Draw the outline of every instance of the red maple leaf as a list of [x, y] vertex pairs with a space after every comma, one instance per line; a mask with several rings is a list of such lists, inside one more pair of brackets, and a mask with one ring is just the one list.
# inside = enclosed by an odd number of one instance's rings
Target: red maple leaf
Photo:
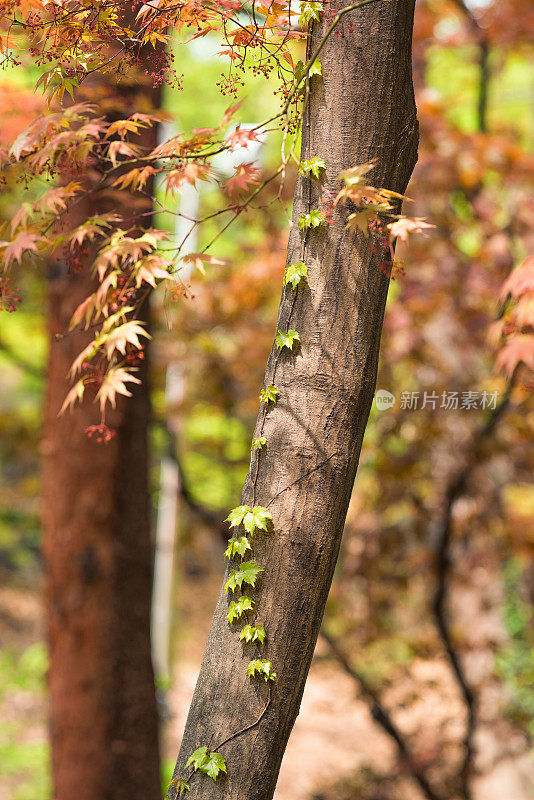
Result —
[[255, 131], [250, 129], [245, 129], [238, 125], [232, 133], [228, 136], [226, 140], [231, 150], [233, 150], [237, 147], [247, 147], [248, 141], [261, 141]]
[[257, 168], [251, 163], [243, 164], [238, 167], [235, 174], [225, 183], [225, 188], [229, 196], [237, 194], [246, 189], [251, 185], [258, 183], [258, 178], [259, 174]]

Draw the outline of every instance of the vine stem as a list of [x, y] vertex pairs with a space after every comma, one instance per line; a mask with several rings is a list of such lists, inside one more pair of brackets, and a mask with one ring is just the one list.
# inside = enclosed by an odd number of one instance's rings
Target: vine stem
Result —
[[251, 724], [243, 728], [232, 734], [226, 739], [224, 741], [217, 745], [216, 750], [218, 750], [224, 746], [237, 737], [253, 728], [259, 724], [265, 715], [270, 705], [272, 699], [271, 692], [271, 685], [269, 685], [269, 692], [267, 701], [262, 711], [256, 720]]

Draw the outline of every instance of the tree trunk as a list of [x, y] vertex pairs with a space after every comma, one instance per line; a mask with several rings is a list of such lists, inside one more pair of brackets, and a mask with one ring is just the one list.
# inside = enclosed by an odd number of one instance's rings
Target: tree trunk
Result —
[[[297, 329], [302, 343], [298, 354], [283, 350], [277, 362], [275, 383], [280, 393], [278, 401], [267, 413], [263, 430], [268, 447], [255, 452], [241, 502], [269, 506], [275, 527], [270, 535], [254, 538], [254, 558], [265, 570], [253, 594], [259, 621], [265, 622], [268, 637], [264, 651], [277, 673], [269, 705], [259, 723], [223, 744], [226, 739], [258, 718], [268, 703], [268, 686], [247, 678], [246, 663], [256, 656], [253, 645], [241, 645], [236, 634], [240, 627], [226, 623], [229, 598], [221, 590], [178, 758], [175, 777], [186, 777], [185, 761], [194, 749], [205, 744], [226, 757], [228, 776], [220, 775], [215, 783], [198, 770], [191, 778], [191, 795], [198, 799], [267, 800], [273, 795], [284, 750], [298, 711], [333, 574], [367, 420], [375, 388], [380, 337], [388, 284], [369, 238], [347, 233], [344, 213], [337, 209], [332, 224], [303, 235], [295, 222], [304, 211], [319, 207], [321, 188], [305, 178], [298, 179], [287, 263], [303, 260], [308, 268], [307, 286], [285, 287], [280, 305], [278, 330]], [[416, 161], [418, 134], [411, 74], [411, 47], [414, 0], [393, 0], [366, 7], [345, 16], [345, 37], [332, 36], [321, 53], [324, 82], [313, 79], [309, 109], [303, 127], [302, 158], [319, 157], [327, 163], [323, 188], [336, 193], [341, 170], [376, 158], [370, 182], [403, 193]], [[325, 19], [312, 30], [312, 53], [324, 33], [329, 21]], [[267, 365], [265, 385], [271, 384], [278, 350], [274, 346]], [[256, 436], [263, 416], [261, 409]]]
[[[150, 618], [153, 552], [151, 539], [147, 433], [150, 416], [148, 369], [145, 358], [138, 373], [143, 383], [134, 387], [131, 399], [119, 398], [116, 411], [108, 413], [108, 423], [118, 434], [106, 445], [86, 436], [83, 428], [99, 422], [99, 410], [89, 397], [71, 413], [57, 416], [70, 384], [67, 376], [71, 363], [84, 346], [84, 334], [66, 334], [74, 308], [96, 288], [89, 274], [89, 256], [80, 273], [72, 275], [61, 261], [53, 268], [49, 289], [49, 325], [50, 347], [44, 442], [43, 515], [43, 550], [45, 565], [45, 599], [50, 652], [49, 689], [54, 800], [156, 800], [161, 796], [158, 738], [158, 718], [150, 646]], [[107, 107], [113, 108], [117, 119], [132, 113], [138, 103], [122, 87], [116, 98], [107, 86]], [[75, 209], [80, 219], [110, 210], [110, 199], [96, 194]], [[155, 129], [144, 134], [142, 144], [155, 146]], [[134, 84], [133, 92], [145, 91], [145, 108], [153, 91]], [[147, 319], [148, 302], [140, 319]], [[128, 202], [120, 210], [127, 216]]]

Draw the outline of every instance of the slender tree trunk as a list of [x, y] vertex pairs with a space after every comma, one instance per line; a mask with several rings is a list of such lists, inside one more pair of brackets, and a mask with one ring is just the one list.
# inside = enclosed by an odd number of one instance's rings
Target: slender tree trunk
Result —
[[[70, 384], [67, 375], [73, 360], [84, 345], [83, 334], [64, 335], [75, 307], [96, 288], [89, 273], [89, 257], [81, 272], [72, 275], [61, 261], [51, 269], [49, 293], [49, 325], [50, 347], [44, 443], [43, 546], [45, 565], [45, 599], [50, 650], [49, 687], [54, 800], [157, 800], [161, 795], [158, 741], [158, 717], [150, 649], [150, 616], [153, 552], [150, 530], [147, 430], [150, 417], [149, 389], [146, 359], [139, 369], [143, 384], [134, 387], [132, 398], [119, 400], [116, 411], [108, 414], [109, 425], [117, 430], [117, 436], [106, 445], [86, 436], [84, 428], [99, 422], [98, 409], [89, 396], [73, 413], [57, 416]], [[123, 85], [115, 100], [108, 87], [105, 106], [113, 109], [117, 119], [129, 115], [136, 106]], [[95, 195], [75, 212], [83, 218], [112, 209], [109, 198]], [[155, 146], [155, 130], [149, 131], [143, 143]], [[128, 208], [121, 206], [121, 212], [128, 216]], [[141, 318], [147, 319], [148, 303]], [[143, 91], [136, 83], [133, 92]]]
[[[255, 559], [265, 570], [254, 593], [258, 620], [265, 623], [268, 638], [264, 651], [278, 675], [268, 706], [268, 686], [247, 678], [247, 661], [257, 657], [253, 646], [239, 643], [235, 627], [227, 624], [228, 596], [220, 593], [174, 776], [186, 777], [185, 761], [194, 749], [205, 744], [226, 757], [228, 774], [214, 781], [197, 771], [191, 779], [191, 797], [240, 800], [269, 800], [273, 794], [284, 750], [298, 711], [331, 582], [376, 381], [379, 345], [388, 283], [368, 237], [347, 233], [343, 211], [335, 211], [332, 224], [304, 235], [295, 224], [301, 213], [320, 206], [321, 187], [305, 178], [297, 183], [288, 264], [302, 259], [309, 269], [307, 285], [296, 292], [286, 286], [281, 302], [277, 329], [296, 329], [302, 342], [298, 354], [283, 350], [272, 378], [278, 351], [273, 347], [266, 370], [265, 386], [274, 382], [280, 393], [278, 402], [268, 411], [262, 431], [268, 442], [266, 449], [255, 451], [242, 497], [243, 504], [269, 506], [275, 528], [269, 536], [255, 539]], [[418, 134], [411, 74], [413, 0], [393, 0], [363, 8], [345, 17], [345, 37], [332, 36], [321, 53], [324, 82], [313, 80], [310, 101], [303, 129], [302, 158], [321, 157], [327, 164], [322, 188], [336, 193], [341, 170], [376, 158], [376, 166], [370, 177], [373, 184], [404, 192], [416, 160]], [[313, 29], [312, 53], [329, 24], [326, 19]], [[233, 738], [233, 734], [254, 722], [266, 710], [258, 724]], [[261, 410], [256, 435], [263, 417]]]

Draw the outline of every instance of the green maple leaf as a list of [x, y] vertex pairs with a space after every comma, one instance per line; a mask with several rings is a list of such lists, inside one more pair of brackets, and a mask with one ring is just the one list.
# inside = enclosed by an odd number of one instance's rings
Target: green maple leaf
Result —
[[247, 667], [247, 675], [251, 678], [257, 677], [266, 681], [275, 680], [277, 676], [273, 669], [271, 661], [260, 659], [255, 659], [250, 661]]
[[177, 796], [180, 797], [187, 791], [190, 791], [190, 787], [186, 780], [180, 778], [175, 778], [170, 781], [169, 788], [175, 788], [177, 791]]
[[231, 571], [229, 578], [225, 584], [225, 591], [236, 591], [238, 588], [241, 589], [243, 583], [250, 585], [254, 588], [258, 575], [264, 571], [259, 565], [251, 561], [243, 562], [238, 568]]
[[322, 3], [306, 0], [300, 3], [300, 8], [299, 25], [302, 27], [314, 20], [315, 21], [319, 21], [322, 10]]
[[310, 174], [317, 179], [320, 179], [322, 171], [324, 171], [326, 167], [325, 161], [317, 157], [313, 157], [312, 159], [306, 160], [301, 161], [299, 167], [299, 174], [303, 175]]
[[240, 597], [237, 601], [233, 601], [229, 604], [229, 608], [227, 616], [227, 620], [230, 624], [242, 617], [247, 611], [253, 611], [255, 606], [255, 601], [251, 598], [245, 595]]
[[259, 625], [253, 625], [247, 624], [241, 629], [239, 636], [240, 641], [253, 642], [257, 641], [262, 644], [264, 643], [266, 636], [266, 632], [263, 626]]
[[275, 338], [275, 342], [277, 346], [280, 350], [286, 347], [292, 351], [296, 341], [300, 341], [300, 335], [294, 330], [290, 329], [287, 333], [278, 330]]
[[233, 538], [229, 540], [228, 546], [223, 557], [231, 559], [237, 555], [244, 556], [247, 551], [252, 551], [252, 548], [247, 537], [243, 536], [237, 538]]
[[251, 449], [254, 450], [260, 450], [267, 445], [267, 439], [263, 436], [259, 437], [254, 437], [252, 440]]
[[260, 393], [260, 400], [267, 403], [271, 402], [274, 404], [276, 404], [279, 393], [278, 389], [274, 385], [270, 384], [266, 389], [262, 389]]
[[298, 223], [299, 230], [303, 230], [312, 228], [316, 228], [326, 223], [326, 218], [325, 213], [316, 209], [312, 209], [310, 212], [302, 214], [299, 218]]
[[287, 265], [284, 275], [283, 282], [284, 286], [291, 284], [293, 289], [295, 289], [302, 279], [307, 277], [307, 266], [301, 261], [299, 261], [294, 264]]

